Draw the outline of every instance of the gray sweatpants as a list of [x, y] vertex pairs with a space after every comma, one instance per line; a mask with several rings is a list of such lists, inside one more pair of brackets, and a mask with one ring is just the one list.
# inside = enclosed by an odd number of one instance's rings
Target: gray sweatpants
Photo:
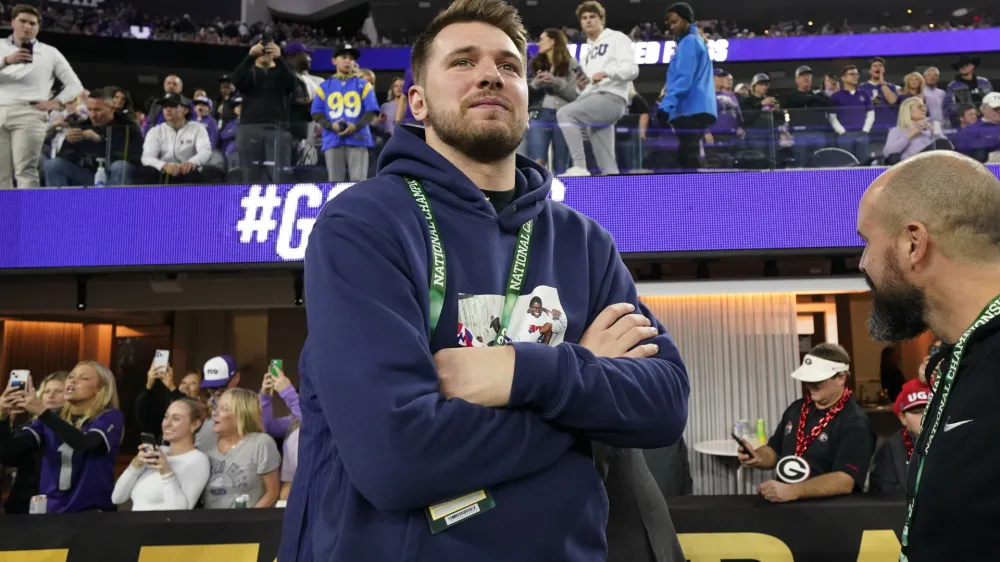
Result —
[[324, 151], [326, 164], [328, 171], [328, 182], [343, 182], [347, 181], [358, 182], [367, 179], [369, 164], [369, 149], [365, 147], [359, 147], [341, 146]]
[[574, 167], [587, 168], [584, 144], [584, 129], [589, 138], [597, 165], [603, 174], [615, 174], [619, 172], [615, 155], [615, 134], [614, 125], [626, 112], [626, 103], [624, 99], [613, 94], [597, 92], [581, 97], [557, 110], [557, 120], [567, 144]]

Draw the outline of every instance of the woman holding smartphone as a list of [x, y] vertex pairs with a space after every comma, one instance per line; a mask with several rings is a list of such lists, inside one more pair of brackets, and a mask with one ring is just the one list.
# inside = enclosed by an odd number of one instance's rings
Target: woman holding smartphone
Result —
[[[38, 494], [41, 458], [40, 451], [35, 452], [23, 454], [16, 458], [10, 459], [2, 458], [0, 462], [16, 470], [9, 494], [3, 510], [9, 514], [29, 514], [30, 498]], [[65, 382], [69, 371], [57, 371], [47, 376], [39, 386], [37, 393], [46, 408], [50, 410], [61, 408], [65, 402], [64, 394]], [[17, 429], [21, 429], [37, 418], [15, 409], [11, 416], [11, 424]]]
[[565, 34], [560, 29], [550, 28], [542, 33], [538, 43], [539, 52], [531, 61], [529, 83], [532, 89], [541, 91], [540, 101], [528, 110], [531, 117], [530, 126], [526, 136], [529, 157], [545, 167], [549, 161], [549, 148], [552, 147], [553, 160], [549, 167], [554, 174], [562, 174], [569, 166], [569, 151], [556, 119], [556, 111], [577, 98], [576, 74], [580, 71], [580, 64], [570, 55]]
[[[280, 369], [264, 374], [260, 396], [262, 412], [262, 425], [266, 433], [276, 440], [285, 439], [291, 432], [293, 423], [301, 419], [301, 412], [299, 404], [299, 395], [291, 382]], [[285, 403], [291, 414], [276, 419], [273, 414], [273, 396], [275, 391]]]
[[[47, 496], [47, 513], [63, 513], [99, 510], [112, 512], [117, 508], [111, 500], [114, 478], [114, 465], [123, 435], [124, 417], [118, 406], [115, 378], [107, 367], [95, 361], [83, 361], [76, 365], [67, 378], [64, 395], [66, 401], [59, 411], [49, 410], [29, 385], [27, 390], [8, 389], [0, 399], [0, 457], [13, 457], [38, 451], [42, 453], [39, 493]], [[22, 410], [38, 418], [17, 434], [12, 431], [9, 420], [11, 412]]]
[[[208, 481], [210, 469], [208, 457], [195, 448], [194, 437], [204, 420], [204, 406], [195, 399], [186, 397], [175, 400], [168, 408], [161, 425], [163, 438], [171, 444], [161, 447], [152, 442], [140, 445], [138, 454], [119, 478], [112, 494], [112, 499], [118, 506], [132, 499], [132, 511], [188, 510], [194, 508]], [[144, 441], [150, 441], [151, 434], [144, 434]]]

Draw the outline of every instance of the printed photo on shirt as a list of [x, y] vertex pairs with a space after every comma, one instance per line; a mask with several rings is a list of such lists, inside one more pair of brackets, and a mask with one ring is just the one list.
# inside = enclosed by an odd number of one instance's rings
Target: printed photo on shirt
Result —
[[[542, 285], [537, 287], [529, 294], [521, 295], [515, 302], [509, 325], [500, 341], [504, 345], [514, 342], [532, 342], [555, 346], [564, 340], [568, 319], [563, 311], [557, 288]], [[458, 345], [462, 347], [484, 347], [493, 345], [501, 329], [504, 295], [469, 295], [461, 294], [458, 300]]]

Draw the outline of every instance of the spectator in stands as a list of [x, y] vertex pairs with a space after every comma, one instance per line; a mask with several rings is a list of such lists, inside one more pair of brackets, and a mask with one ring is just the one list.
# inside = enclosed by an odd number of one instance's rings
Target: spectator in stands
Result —
[[161, 426], [166, 410], [170, 403], [185, 397], [199, 399], [199, 387], [203, 376], [198, 372], [192, 371], [184, 375], [179, 384], [175, 384], [175, 378], [173, 369], [169, 364], [165, 367], [154, 367], [152, 363], [147, 373], [147, 381], [134, 400], [134, 417], [141, 432], [149, 433], [160, 439], [161, 435]]
[[46, 184], [50, 187], [81, 186], [93, 186], [99, 159], [111, 158], [105, 165], [107, 173], [107, 186], [131, 185], [136, 171], [140, 165], [143, 148], [142, 134], [138, 126], [125, 114], [114, 109], [114, 88], [103, 88], [88, 97], [86, 106], [89, 119], [67, 129], [65, 139], [55, 157], [46, 161], [43, 166]]
[[275, 441], [262, 431], [260, 400], [254, 392], [244, 389], [235, 388], [228, 390], [222, 395], [212, 416], [214, 430], [218, 437], [217, 443], [207, 451], [211, 465], [211, 475], [202, 497], [205, 509], [228, 509], [233, 507], [238, 496], [246, 494], [250, 497], [245, 507], [268, 508], [273, 506], [280, 494], [280, 482], [278, 470], [282, 461]]
[[647, 101], [635, 90], [634, 85], [629, 83], [629, 103], [626, 114], [618, 122], [616, 128], [616, 157], [621, 173], [628, 173], [643, 169], [643, 143], [646, 139], [651, 117], [651, 110]]
[[897, 85], [885, 81], [885, 60], [881, 57], [876, 57], [871, 60], [869, 70], [870, 79], [857, 88], [868, 94], [872, 101], [875, 115], [875, 121], [869, 133], [869, 143], [875, 145], [883, 145], [887, 138], [889, 129], [896, 125], [898, 114], [899, 90]]
[[118, 87], [111, 86], [113, 93], [114, 91], [113, 103], [114, 111], [122, 113], [132, 118], [130, 114], [134, 111], [134, 103], [128, 91]]
[[841, 87], [839, 78], [837, 74], [833, 73], [829, 73], [824, 76], [824, 93], [828, 96], [832, 96], [835, 92], [839, 91]]
[[[897, 126], [890, 131], [884, 150], [887, 165], [894, 164], [922, 151], [938, 149], [952, 149], [952, 144], [946, 138], [941, 129], [940, 124], [927, 118], [927, 109], [925, 103], [918, 97], [911, 97], [903, 102], [900, 107]], [[890, 399], [894, 399], [899, 390], [898, 386], [902, 381], [896, 381], [896, 388], [890, 389]]]
[[726, 154], [727, 150], [735, 146], [743, 132], [742, 127], [743, 123], [741, 103], [736, 94], [732, 93], [731, 88], [727, 91], [727, 82], [731, 82], [731, 75], [722, 69], [715, 69], [713, 73], [716, 101], [717, 120], [705, 135], [704, 139], [706, 156], [712, 153]]
[[[0, 42], [0, 146], [0, 189], [11, 189], [15, 177], [19, 188], [40, 187], [39, 163], [45, 138], [46, 126], [45, 112], [54, 110], [76, 98], [83, 89], [82, 84], [63, 55], [54, 47], [36, 40], [42, 17], [37, 9], [27, 4], [19, 4], [11, 10], [10, 15], [13, 32], [7, 40]], [[55, 99], [50, 99], [56, 79], [63, 85]]]
[[979, 119], [979, 113], [976, 107], [969, 105], [964, 105], [959, 108], [958, 114], [960, 115], [959, 122], [960, 130], [975, 124]]
[[751, 94], [742, 99], [742, 111], [744, 119], [747, 143], [749, 147], [762, 153], [769, 159], [773, 161], [775, 157], [775, 134], [777, 126], [784, 123], [779, 120], [780, 112], [780, 107], [775, 97], [769, 94], [770, 80], [768, 74], [758, 73], [753, 78], [751, 85]]
[[393, 80], [385, 102], [380, 107], [380, 113], [374, 125], [377, 135], [387, 137], [391, 136], [396, 120], [397, 111], [401, 105], [408, 104], [403, 92], [403, 77], [396, 76]]
[[638, 77], [638, 66], [635, 60], [632, 41], [623, 33], [606, 28], [606, 9], [597, 1], [589, 0], [577, 6], [576, 15], [587, 38], [587, 49], [583, 64], [583, 72], [577, 78], [577, 86], [581, 91], [579, 98], [557, 110], [557, 119], [569, 149], [572, 165], [564, 175], [569, 176], [588, 176], [583, 134], [586, 129], [597, 166], [604, 174], [618, 174], [614, 146], [615, 136], [614, 125], [625, 113], [628, 102], [628, 83]]
[[678, 43], [667, 74], [667, 91], [658, 108], [667, 116], [663, 121], [670, 123], [679, 142], [677, 156], [679, 168], [696, 170], [700, 165], [700, 142], [707, 128], [717, 121], [717, 111], [713, 83], [713, 68], [704, 37], [694, 21], [694, 12], [690, 5], [684, 2], [677, 2], [668, 7], [665, 17], [671, 33]]
[[[786, 410], [767, 444], [752, 450], [752, 457], [745, 446], [737, 452], [742, 465], [764, 470], [774, 469], [780, 460], [799, 474], [805, 473], [807, 479], [797, 483], [788, 483], [770, 480], [760, 485], [758, 491], [768, 501], [778, 503], [810, 498], [847, 495], [856, 490], [863, 490], [875, 444], [875, 437], [868, 416], [853, 398], [846, 383], [849, 376], [850, 356], [840, 345], [825, 343], [812, 348], [804, 358], [802, 366], [792, 373], [792, 378], [805, 384], [807, 397], [795, 401]], [[791, 476], [792, 469], [778, 470], [778, 477]]]
[[945, 91], [939, 87], [939, 83], [940, 71], [935, 67], [929, 67], [924, 71], [922, 76], [924, 80], [924, 96], [925, 102], [928, 108], [928, 115], [931, 120], [945, 125], [944, 107]]
[[[47, 513], [65, 513], [97, 510], [114, 512], [115, 506], [111, 500], [115, 461], [123, 435], [124, 417], [119, 409], [114, 376], [107, 367], [94, 361], [83, 361], [74, 367], [67, 379], [64, 393], [66, 402], [58, 412], [46, 409], [45, 403], [29, 388], [25, 390], [8, 389], [0, 399], [0, 458], [10, 459], [42, 450], [39, 493], [47, 496]], [[17, 434], [12, 434], [9, 419], [10, 413], [18, 408], [38, 418]]]
[[137, 455], [118, 479], [112, 493], [112, 501], [119, 505], [132, 500], [132, 511], [188, 510], [195, 507], [208, 481], [210, 466], [207, 455], [195, 448], [194, 437], [205, 420], [204, 405], [195, 399], [186, 397], [173, 401], [168, 408], [162, 421], [162, 436], [170, 445], [162, 446], [141, 444]]
[[[183, 81], [177, 75], [169, 75], [164, 80], [163, 86], [164, 96], [150, 105], [147, 115], [142, 127], [143, 136], [149, 133], [147, 132], [155, 126], [164, 122], [165, 118], [162, 104], [160, 100], [165, 99], [169, 94], [173, 94], [177, 96], [183, 96]], [[194, 114], [194, 108], [192, 104], [190, 110]]]
[[893, 410], [903, 426], [900, 432], [884, 442], [878, 449], [875, 455], [869, 480], [869, 492], [898, 494], [906, 491], [907, 467], [919, 435], [925, 407], [929, 400], [931, 391], [929, 386], [918, 379], [911, 379], [904, 384], [894, 403]]
[[971, 57], [967, 55], [962, 55], [957, 62], [952, 64], [952, 68], [958, 72], [955, 78], [947, 87], [944, 99], [944, 110], [945, 116], [954, 126], [958, 125], [958, 117], [957, 109], [960, 105], [969, 104], [979, 107], [983, 102], [984, 97], [993, 90], [992, 85], [988, 79], [978, 76], [975, 72], [981, 61], [980, 57]]
[[280, 472], [281, 486], [279, 500], [286, 501], [290, 493], [291, 487], [297, 467], [298, 453], [299, 431], [301, 422], [298, 417], [292, 421], [289, 432], [285, 438], [283, 443], [282, 460]]
[[232, 105], [229, 102], [236, 94], [230, 75], [226, 74], [219, 77], [219, 95], [215, 100], [215, 116], [217, 121], [221, 123], [223, 127], [235, 118]]
[[192, 100], [195, 110], [195, 117], [194, 121], [203, 125], [208, 133], [210, 145], [214, 150], [218, 146], [219, 130], [219, 126], [218, 122], [212, 115], [212, 101], [206, 96], [197, 97]]
[[420, 125], [414, 117], [408, 101], [409, 93], [414, 84], [412, 72], [412, 67], [408, 67], [404, 74], [402, 90], [403, 102], [397, 106], [397, 111], [395, 120], [396, 124], [405, 124]]
[[851, 153], [863, 164], [870, 159], [869, 142], [869, 133], [875, 121], [874, 107], [870, 95], [858, 87], [860, 75], [856, 66], [848, 65], [841, 69], [842, 89], [834, 93], [831, 98], [836, 110], [829, 115], [831, 125], [838, 137], [837, 142], [838, 147]]
[[322, 142], [321, 134], [322, 130], [313, 120], [311, 116], [312, 103], [316, 97], [318, 88], [323, 83], [323, 78], [310, 74], [311, 64], [311, 57], [314, 51], [308, 48], [303, 43], [293, 42], [287, 45], [284, 53], [289, 63], [299, 80], [298, 86], [291, 102], [290, 111], [292, 125], [291, 129], [293, 137], [301, 141], [298, 161], [300, 165], [315, 165], [319, 162], [318, 151]]
[[[237, 136], [239, 159], [245, 183], [279, 183], [281, 170], [290, 165], [293, 141], [290, 131], [289, 99], [296, 91], [299, 81], [294, 72], [282, 56], [279, 46], [267, 37], [262, 37], [254, 42], [249, 54], [233, 73], [233, 82], [243, 98], [243, 106]], [[272, 163], [272, 172], [268, 173], [265, 162]]]
[[793, 135], [794, 140], [793, 151], [796, 163], [800, 167], [809, 167], [812, 163], [812, 156], [816, 150], [829, 146], [831, 142], [831, 131], [827, 114], [833, 106], [831, 99], [821, 90], [813, 90], [813, 72], [811, 67], [802, 65], [795, 70], [796, 89], [783, 105], [787, 111], [789, 128]]
[[[13, 459], [0, 458], [0, 462], [13, 469], [12, 482], [4, 507], [4, 512], [8, 514], [28, 514], [31, 497], [38, 495], [41, 460], [41, 452], [36, 450], [35, 454], [25, 454]], [[39, 385], [37, 393], [47, 410], [57, 410], [65, 404], [64, 392], [66, 379], [69, 373], [65, 371], [57, 371], [47, 376]], [[19, 430], [37, 419], [19, 408], [11, 411], [11, 425], [15, 430]]]
[[233, 170], [239, 167], [237, 135], [240, 122], [240, 117], [242, 110], [242, 96], [237, 96], [230, 99], [229, 102], [233, 112], [234, 118], [225, 124], [220, 133], [220, 141], [222, 144], [222, 148], [227, 164], [227, 170]]
[[[260, 396], [262, 412], [262, 425], [265, 432], [277, 440], [287, 436], [294, 421], [302, 417], [299, 405], [299, 396], [291, 382], [285, 375], [283, 371], [278, 370], [278, 374], [274, 375], [269, 372], [264, 374]], [[285, 403], [292, 414], [276, 419], [273, 414], [273, 395], [276, 390], [278, 395]]]
[[312, 116], [323, 128], [323, 149], [330, 182], [359, 181], [366, 179], [369, 171], [369, 149], [374, 146], [370, 125], [377, 116], [379, 108], [373, 85], [363, 78], [362, 74], [354, 70], [356, 61], [360, 56], [360, 51], [349, 45], [345, 45], [334, 52], [333, 60], [338, 72], [320, 85], [317, 96], [312, 105]]
[[218, 179], [214, 169], [207, 166], [212, 156], [212, 149], [208, 133], [205, 127], [199, 123], [190, 120], [190, 101], [178, 94], [167, 94], [159, 103], [163, 110], [165, 121], [149, 130], [144, 141], [142, 159], [143, 169], [139, 172], [143, 182], [156, 184], [163, 183], [203, 183]]
[[907, 99], [913, 97], [917, 97], [926, 102], [925, 93], [926, 87], [923, 75], [918, 72], [911, 72], [904, 77], [903, 84], [899, 91], [898, 101], [900, 104]]
[[[218, 407], [219, 401], [224, 392], [238, 387], [240, 380], [240, 374], [232, 357], [224, 354], [211, 359], [204, 364], [202, 372], [202, 381], [199, 388], [207, 393], [208, 413], [210, 417]], [[201, 429], [196, 436], [196, 448], [207, 453], [214, 448], [218, 437], [211, 422], [203, 425]]]
[[366, 81], [374, 87], [376, 83], [376, 74], [370, 69], [360, 68], [356, 71], [362, 76], [362, 78]]
[[[526, 137], [528, 156], [543, 166], [548, 166], [554, 174], [562, 174], [568, 169], [570, 157], [566, 142], [556, 116], [558, 110], [576, 99], [579, 95], [576, 84], [576, 77], [582, 70], [579, 64], [570, 54], [565, 34], [560, 29], [548, 28], [540, 36], [538, 54], [530, 61], [529, 86], [539, 92], [537, 106], [529, 108], [530, 122]], [[549, 166], [549, 156], [550, 146], [552, 153], [552, 162]]]
[[984, 96], [981, 108], [982, 119], [971, 125], [962, 128], [956, 136], [955, 145], [957, 151], [967, 155], [981, 162], [989, 162], [990, 154], [1000, 150], [1000, 93], [992, 92]]

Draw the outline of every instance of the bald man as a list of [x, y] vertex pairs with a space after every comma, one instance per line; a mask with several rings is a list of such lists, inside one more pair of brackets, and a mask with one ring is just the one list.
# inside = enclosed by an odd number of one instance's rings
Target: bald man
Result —
[[921, 434], [909, 463], [907, 521], [903, 531], [901, 562], [998, 559], [994, 528], [1000, 519], [1000, 390], [1000, 182], [984, 165], [957, 153], [940, 151], [918, 155], [886, 171], [865, 192], [858, 211], [858, 231], [866, 245], [860, 266], [874, 297], [868, 324], [872, 338], [889, 344], [913, 338], [930, 329], [943, 340], [946, 360], [934, 382], [934, 395], [925, 412]]

